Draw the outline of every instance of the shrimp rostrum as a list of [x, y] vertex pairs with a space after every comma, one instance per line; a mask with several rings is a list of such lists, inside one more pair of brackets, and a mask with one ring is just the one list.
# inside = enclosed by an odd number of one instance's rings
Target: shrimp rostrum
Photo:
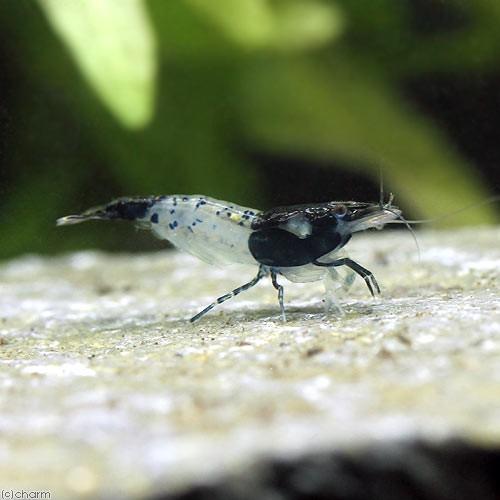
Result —
[[102, 206], [90, 209], [79, 215], [72, 215], [58, 219], [57, 225], [67, 225], [95, 219], [102, 220], [122, 219], [131, 221], [142, 228], [150, 229], [159, 239], [166, 239], [181, 250], [191, 254], [210, 264], [223, 265], [237, 263], [258, 265], [258, 272], [253, 279], [219, 298], [190, 319], [195, 322], [216, 306], [254, 286], [263, 278], [269, 276], [277, 292], [282, 318], [285, 319], [283, 286], [278, 283], [278, 277], [284, 277], [293, 282], [309, 282], [328, 278], [335, 269], [344, 266], [363, 278], [372, 296], [381, 292], [373, 273], [339, 251], [349, 242], [353, 233], [372, 228], [378, 228], [401, 217], [401, 211], [390, 203], [337, 202], [279, 207], [264, 212], [199, 195], [172, 195], [162, 196], [121, 198]]

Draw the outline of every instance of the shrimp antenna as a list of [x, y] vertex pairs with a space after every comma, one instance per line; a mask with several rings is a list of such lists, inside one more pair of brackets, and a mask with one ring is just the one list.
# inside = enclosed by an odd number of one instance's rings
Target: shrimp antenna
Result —
[[404, 224], [411, 234], [416, 246], [417, 250], [418, 257], [419, 263], [421, 260], [421, 253], [419, 244], [415, 232], [411, 226], [411, 224], [410, 226], [411, 221], [407, 221], [402, 215], [386, 207], [383, 209], [392, 213], [397, 216], [398, 221], [389, 221], [389, 223], [394, 223], [395, 222]]
[[408, 221], [400, 214], [399, 214], [390, 208], [394, 199], [394, 195], [390, 193], [388, 202], [386, 205], [384, 202], [385, 195], [384, 192], [384, 185], [383, 170], [381, 166], [379, 168], [379, 202], [380, 208], [394, 214], [399, 220], [396, 222], [404, 224], [411, 234], [416, 246], [417, 250], [418, 257], [419, 263], [421, 260], [421, 252], [417, 237], [413, 229]]
[[382, 167], [379, 167], [379, 203], [381, 210], [384, 206], [384, 187], [383, 172]]
[[430, 223], [442, 220], [453, 216], [461, 213], [465, 211], [491, 203], [495, 202], [500, 201], [500, 195], [495, 195], [479, 202], [474, 203], [461, 208], [452, 212], [433, 218], [429, 219], [407, 220], [400, 220], [388, 221], [387, 224], [419, 224]]
[[491, 203], [495, 202], [500, 201], [500, 195], [495, 195], [479, 202], [471, 204], [447, 214], [442, 215], [431, 219], [409, 220], [405, 219], [402, 215], [398, 215], [389, 208], [385, 207], [385, 210], [389, 211], [395, 214], [399, 220], [388, 221], [387, 224], [404, 224], [408, 229], [411, 233], [416, 245], [418, 250], [419, 259], [420, 261], [420, 251], [417, 239], [412, 227], [411, 228], [411, 224], [417, 224], [430, 223], [448, 218], [449, 217], [456, 215], [465, 211], [471, 209]]
[[384, 186], [383, 171], [381, 167], [379, 169], [379, 203], [380, 209], [384, 209], [387, 207], [391, 207], [394, 199], [394, 197], [393, 193], [389, 193], [389, 198], [387, 203], [385, 203], [385, 195]]

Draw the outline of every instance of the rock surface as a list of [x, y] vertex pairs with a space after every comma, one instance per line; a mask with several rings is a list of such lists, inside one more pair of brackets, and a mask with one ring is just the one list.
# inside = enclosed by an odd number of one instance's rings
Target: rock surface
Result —
[[0, 487], [52, 491], [52, 498], [138, 497], [179, 492], [188, 487], [243, 472], [254, 463], [271, 457], [288, 458], [334, 450], [342, 451], [411, 439], [437, 443], [455, 437], [481, 446], [500, 447], [500, 228], [488, 228], [420, 233], [421, 259], [408, 233], [390, 231], [357, 237], [348, 247], [350, 256], [375, 273], [384, 293], [374, 301], [360, 279], [341, 301], [345, 315], [324, 314], [322, 284], [284, 284], [288, 321], [281, 323], [275, 291], [268, 280], [217, 308], [193, 326], [186, 320], [216, 297], [254, 277], [255, 268], [218, 269], [173, 251], [137, 256], [85, 252], [56, 258], [24, 257], [1, 265], [0, 279]]

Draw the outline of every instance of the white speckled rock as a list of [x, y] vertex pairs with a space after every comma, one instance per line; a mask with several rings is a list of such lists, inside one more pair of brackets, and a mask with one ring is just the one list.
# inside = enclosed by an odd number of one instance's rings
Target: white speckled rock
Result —
[[216, 309], [195, 325], [188, 324], [189, 317], [218, 296], [253, 277], [255, 269], [237, 268], [217, 269], [175, 252], [136, 256], [83, 253], [53, 259], [26, 257], [2, 265], [0, 274], [0, 487], [51, 490], [53, 498], [111, 496], [127, 498], [172, 491], [240, 469], [262, 456], [299, 454], [305, 451], [348, 448], [363, 443], [419, 436], [434, 440], [455, 436], [500, 445], [500, 229], [482, 229], [420, 233], [421, 262], [408, 233], [388, 232], [359, 236], [349, 245], [350, 255], [375, 273], [383, 291], [381, 298], [373, 301], [361, 279], [342, 300], [345, 316], [324, 315], [321, 284], [284, 284], [288, 323], [280, 322], [276, 293], [268, 280]]

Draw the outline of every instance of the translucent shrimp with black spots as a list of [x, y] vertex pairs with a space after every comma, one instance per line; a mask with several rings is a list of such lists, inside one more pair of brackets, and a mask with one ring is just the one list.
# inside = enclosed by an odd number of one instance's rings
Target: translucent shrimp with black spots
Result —
[[286, 320], [284, 304], [284, 287], [277, 281], [280, 276], [294, 282], [307, 282], [338, 279], [337, 268], [346, 267], [363, 278], [372, 296], [381, 292], [373, 273], [345, 255], [342, 250], [349, 241], [353, 233], [372, 228], [380, 228], [390, 222], [401, 218], [401, 211], [392, 204], [392, 199], [387, 203], [333, 202], [279, 207], [264, 212], [200, 195], [170, 195], [145, 197], [121, 198], [102, 206], [90, 209], [79, 215], [72, 215], [58, 219], [57, 225], [67, 225], [95, 219], [102, 220], [119, 219], [130, 220], [140, 227], [149, 229], [158, 237], [169, 241], [180, 249], [197, 257], [210, 264], [225, 265], [236, 263], [257, 265], [259, 271], [252, 280], [222, 296], [191, 318], [191, 322], [196, 321], [218, 305], [255, 286], [262, 278], [270, 276], [273, 286], [277, 290], [282, 320]]

